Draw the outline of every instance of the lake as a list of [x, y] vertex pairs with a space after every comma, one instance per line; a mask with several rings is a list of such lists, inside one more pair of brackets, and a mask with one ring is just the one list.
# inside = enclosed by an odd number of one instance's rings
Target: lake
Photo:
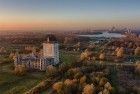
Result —
[[118, 38], [127, 37], [125, 35], [118, 33], [114, 33], [104, 32], [101, 34], [96, 34], [88, 35], [90, 34], [84, 35], [79, 35], [77, 36], [83, 37], [87, 37], [94, 38], [94, 37], [98, 38], [102, 37], [109, 38]]

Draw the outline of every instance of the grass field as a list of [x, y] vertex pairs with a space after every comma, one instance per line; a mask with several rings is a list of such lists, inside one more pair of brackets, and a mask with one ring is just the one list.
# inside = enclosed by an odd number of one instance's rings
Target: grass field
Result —
[[74, 62], [78, 60], [80, 56], [80, 52], [68, 51], [70, 52], [65, 51], [61, 51], [60, 54], [60, 60], [65, 63], [68, 64]]
[[[0, 67], [0, 94], [22, 94], [27, 91], [29, 90], [36, 85], [42, 80], [45, 79], [45, 74], [47, 73], [43, 72], [30, 72], [28, 73], [24, 76], [17, 76], [13, 74], [11, 69], [9, 68], [14, 64], [10, 63], [6, 63], [8, 64], [5, 64], [1, 66]], [[77, 61], [79, 57], [79, 53], [77, 52], [71, 52], [61, 51], [60, 54], [60, 60], [65, 63], [68, 64], [76, 61], [76, 59]]]
[[[11, 66], [8, 65], [10, 64], [7, 64], [2, 66], [5, 68], [7, 69], [5, 69], [0, 71], [0, 94], [22, 94], [34, 86], [39, 82], [45, 78], [45, 73], [43, 72], [32, 72], [28, 73], [24, 76], [18, 76], [14, 75], [11, 71], [10, 73], [10, 67], [9, 69], [7, 68]], [[6, 70], [8, 71], [5, 71]]]

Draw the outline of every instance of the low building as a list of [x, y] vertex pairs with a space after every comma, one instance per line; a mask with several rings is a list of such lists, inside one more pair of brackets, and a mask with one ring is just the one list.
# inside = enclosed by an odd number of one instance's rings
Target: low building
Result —
[[59, 45], [57, 41], [55, 40], [50, 40], [50, 38], [48, 37], [46, 42], [43, 43], [43, 54], [40, 55], [35, 53], [25, 54], [18, 54], [17, 52], [14, 58], [14, 64], [15, 66], [19, 64], [25, 64], [28, 69], [35, 69], [45, 71], [48, 65], [53, 64], [51, 65], [55, 65], [59, 63]]

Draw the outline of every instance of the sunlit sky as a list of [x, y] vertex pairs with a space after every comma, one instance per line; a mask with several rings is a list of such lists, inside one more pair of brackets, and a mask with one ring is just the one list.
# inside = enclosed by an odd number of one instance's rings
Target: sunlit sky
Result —
[[52, 30], [72, 30], [76, 29], [95, 28], [108, 28], [114, 26], [119, 27], [117, 28], [122, 28], [126, 27], [127, 28], [140, 29], [140, 0], [0, 0], [0, 30]]

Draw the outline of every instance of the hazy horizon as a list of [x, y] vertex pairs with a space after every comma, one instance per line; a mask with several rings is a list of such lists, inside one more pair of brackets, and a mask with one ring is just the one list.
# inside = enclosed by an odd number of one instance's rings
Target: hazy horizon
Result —
[[140, 29], [140, 18], [140, 1], [138, 0], [58, 0], [46, 0], [1, 0], [0, 3], [0, 12], [1, 10], [0, 17], [0, 31], [5, 30], [69, 30], [82, 30], [87, 28], [92, 29], [108, 29], [114, 26], [117, 28], [125, 28], [136, 29]]

